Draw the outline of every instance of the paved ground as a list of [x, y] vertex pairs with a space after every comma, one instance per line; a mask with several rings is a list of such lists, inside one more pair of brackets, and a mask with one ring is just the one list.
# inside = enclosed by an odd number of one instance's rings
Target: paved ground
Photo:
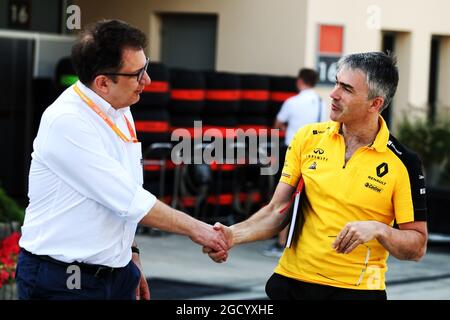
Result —
[[[141, 257], [144, 268], [148, 277], [168, 280], [181, 281], [197, 284], [224, 286], [241, 290], [233, 293], [195, 296], [191, 299], [231, 300], [260, 299], [267, 299], [264, 290], [265, 283], [272, 273], [277, 262], [277, 258], [266, 257], [260, 252], [273, 241], [264, 241], [248, 244], [233, 248], [226, 263], [222, 264], [213, 263], [206, 255], [202, 254], [199, 246], [191, 242], [189, 238], [168, 234], [161, 236], [138, 235], [136, 240], [141, 248]], [[444, 245], [430, 245], [426, 257], [420, 262], [408, 262], [390, 258], [389, 263], [389, 270], [387, 274], [388, 299], [421, 299], [450, 300], [450, 244]], [[176, 290], [192, 290], [176, 286], [171, 288], [173, 296], [165, 294], [164, 299], [173, 299], [178, 297]], [[164, 285], [163, 283], [155, 281], [155, 285]], [[158, 298], [155, 294], [153, 298]]]

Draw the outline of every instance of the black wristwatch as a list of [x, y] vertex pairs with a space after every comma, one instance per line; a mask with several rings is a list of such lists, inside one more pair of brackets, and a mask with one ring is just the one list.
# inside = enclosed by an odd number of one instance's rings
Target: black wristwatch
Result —
[[140, 252], [139, 248], [135, 246], [131, 246], [131, 250], [133, 254], [134, 253], [140, 254]]

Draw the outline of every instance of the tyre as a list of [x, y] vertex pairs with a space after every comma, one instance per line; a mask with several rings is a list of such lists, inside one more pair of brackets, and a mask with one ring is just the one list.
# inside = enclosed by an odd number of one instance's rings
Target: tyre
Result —
[[171, 99], [169, 105], [170, 113], [174, 115], [187, 114], [193, 115], [196, 114], [200, 114], [204, 107], [205, 103], [205, 79], [203, 73], [195, 71], [191, 71], [178, 69], [172, 69], [170, 74], [171, 90]]
[[142, 142], [143, 150], [147, 147], [153, 143], [158, 142], [166, 143], [170, 141], [170, 134], [169, 115], [166, 110], [146, 110], [138, 109], [141, 107], [135, 107], [133, 110], [133, 116], [135, 124], [138, 140]]
[[239, 113], [240, 116], [245, 115], [249, 115], [266, 116], [268, 109], [270, 93], [269, 89], [270, 87], [269, 79], [267, 76], [257, 75], [241, 75], [241, 103]]
[[225, 115], [232, 116], [238, 112], [240, 104], [240, 77], [234, 74], [221, 72], [212, 72], [210, 73], [206, 73], [205, 77], [206, 81], [206, 96], [204, 112], [206, 114], [217, 116]]
[[151, 79], [151, 83], [145, 87], [143, 91], [140, 95], [140, 99], [135, 105], [145, 109], [166, 109], [170, 99], [170, 83], [169, 85], [170, 75], [169, 70], [164, 64], [160, 63], [150, 63], [148, 69], [148, 73]]

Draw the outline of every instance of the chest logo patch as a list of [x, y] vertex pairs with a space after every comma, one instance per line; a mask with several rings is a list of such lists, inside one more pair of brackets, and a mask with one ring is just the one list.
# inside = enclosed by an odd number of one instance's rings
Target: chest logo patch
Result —
[[317, 166], [317, 164], [318, 163], [314, 162], [309, 166], [308, 170], [309, 169], [315, 170]]
[[316, 150], [315, 148], [313, 152], [316, 154], [319, 154], [320, 155], [324, 154], [324, 150], [320, 148], [316, 148]]
[[367, 188], [372, 190], [378, 193], [380, 193], [384, 190], [368, 182], [366, 182], [364, 186]]
[[383, 163], [378, 166], [377, 165], [376, 172], [378, 177], [382, 177], [386, 175], [387, 174], [389, 170], [388, 169], [388, 164], [384, 162]]

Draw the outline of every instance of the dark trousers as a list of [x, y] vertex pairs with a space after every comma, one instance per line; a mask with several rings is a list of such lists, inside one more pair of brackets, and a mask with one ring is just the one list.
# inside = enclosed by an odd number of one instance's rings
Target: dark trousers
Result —
[[266, 293], [270, 299], [275, 300], [385, 300], [387, 299], [385, 290], [364, 290], [348, 289], [309, 283], [296, 280], [274, 273], [269, 279], [265, 286]]
[[126, 266], [122, 268], [116, 268], [111, 271], [100, 269], [101, 272], [91, 272], [96, 268], [92, 265], [78, 266], [75, 264], [65, 264], [61, 262], [54, 262], [47, 260], [23, 250], [20, 251], [16, 272], [16, 280], [19, 299], [24, 300], [34, 299], [55, 300], [96, 300], [103, 299], [126, 300], [135, 300], [136, 296], [135, 291], [139, 283], [140, 277], [140, 271], [132, 261]]

